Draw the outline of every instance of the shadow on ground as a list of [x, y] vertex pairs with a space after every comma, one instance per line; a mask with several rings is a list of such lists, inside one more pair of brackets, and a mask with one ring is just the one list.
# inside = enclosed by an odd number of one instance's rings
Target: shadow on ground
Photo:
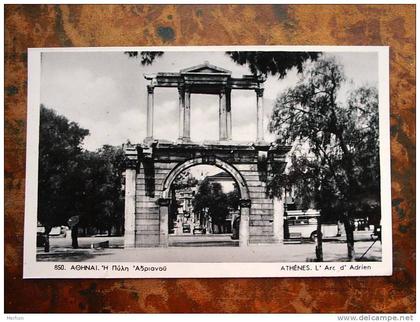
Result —
[[36, 257], [38, 261], [47, 261], [68, 262], [79, 262], [88, 260], [99, 256], [108, 255], [112, 255], [113, 253], [109, 251], [102, 250], [97, 250], [93, 251], [89, 249], [81, 250], [83, 249], [64, 251], [61, 249], [57, 251], [53, 251], [46, 253], [38, 253]]

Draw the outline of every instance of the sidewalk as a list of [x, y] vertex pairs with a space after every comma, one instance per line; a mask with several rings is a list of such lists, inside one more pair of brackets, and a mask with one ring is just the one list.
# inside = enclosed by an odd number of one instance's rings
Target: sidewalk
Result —
[[[236, 262], [306, 262], [315, 261], [315, 243], [308, 243], [306, 244], [297, 244], [253, 245], [246, 247], [189, 247], [149, 248], [121, 249], [123, 248], [89, 249], [53, 248], [50, 253], [44, 253], [40, 248], [37, 257], [38, 261], [62, 261], [115, 262], [191, 262], [205, 263]], [[346, 261], [347, 247], [346, 243], [338, 242], [323, 242], [324, 262], [337, 262]], [[363, 261], [381, 261], [381, 246], [380, 242], [376, 242], [372, 248], [365, 256]], [[355, 243], [356, 260], [372, 245], [372, 241], [360, 241]]]

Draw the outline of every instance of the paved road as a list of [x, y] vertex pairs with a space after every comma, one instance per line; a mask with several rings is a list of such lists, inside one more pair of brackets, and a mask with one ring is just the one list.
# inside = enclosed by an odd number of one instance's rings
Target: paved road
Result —
[[[43, 253], [42, 249], [38, 249], [37, 259], [41, 261], [82, 261], [105, 262], [223, 262], [306, 262], [315, 260], [315, 243], [304, 243], [302, 244], [254, 245], [246, 248], [229, 246], [221, 247], [195, 247], [141, 248], [131, 249], [113, 248], [101, 249], [97, 250], [88, 248], [75, 250], [61, 247], [53, 248], [50, 253]], [[341, 241], [323, 242], [324, 261], [346, 261], [346, 243]], [[367, 254], [364, 259], [366, 261], [381, 261], [381, 244], [377, 242]], [[372, 241], [357, 241], [355, 245], [356, 258], [360, 257], [372, 244]]]

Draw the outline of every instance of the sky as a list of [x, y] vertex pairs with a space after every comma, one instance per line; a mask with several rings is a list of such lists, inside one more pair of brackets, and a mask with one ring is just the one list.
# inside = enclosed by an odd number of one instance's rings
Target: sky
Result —
[[[207, 61], [212, 64], [232, 71], [232, 77], [239, 77], [250, 73], [247, 66], [236, 65], [224, 52], [167, 52], [150, 66], [141, 66], [140, 61], [121, 52], [101, 52], [48, 52], [42, 54], [41, 77], [41, 103], [90, 131], [90, 135], [84, 140], [84, 148], [94, 151], [105, 144], [120, 145], [128, 140], [132, 143], [141, 143], [146, 135], [146, 110], [147, 82], [144, 78], [143, 74], [162, 72], [177, 72], [181, 69], [201, 64]], [[328, 53], [327, 55], [336, 57], [337, 62], [342, 64], [348, 81], [342, 89], [342, 98], [350, 89], [363, 85], [378, 86], [378, 65], [376, 53], [353, 53]], [[193, 141], [218, 140], [218, 96], [193, 94], [191, 98], [191, 137]], [[176, 88], [155, 88], [155, 96], [154, 137], [158, 139], [176, 140], [178, 136], [178, 93]], [[232, 90], [232, 121], [233, 125], [232, 136], [235, 141], [254, 141], [256, 136], [256, 96], [254, 91], [242, 90]], [[296, 84], [299, 75], [293, 69], [284, 79], [270, 76], [265, 83], [264, 102], [265, 119], [264, 124], [266, 141], [272, 140], [273, 136], [269, 134], [267, 127], [276, 97], [282, 91]]]

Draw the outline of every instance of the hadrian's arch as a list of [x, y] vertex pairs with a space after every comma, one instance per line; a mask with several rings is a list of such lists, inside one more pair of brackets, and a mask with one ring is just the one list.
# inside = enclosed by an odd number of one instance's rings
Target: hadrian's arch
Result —
[[[273, 243], [278, 242], [276, 225], [283, 221], [282, 214], [274, 212], [274, 201], [268, 190], [270, 179], [273, 174], [284, 171], [286, 155], [291, 146], [282, 146], [264, 141], [263, 133], [263, 78], [245, 74], [242, 78], [232, 78], [230, 71], [207, 63], [184, 69], [177, 73], [160, 73], [144, 76], [150, 83], [147, 88], [147, 136], [141, 144], [125, 146], [126, 164], [125, 181], [125, 247], [168, 247], [168, 222], [169, 190], [174, 179], [183, 171], [195, 165], [201, 164], [214, 165], [224, 170], [232, 176], [237, 183], [241, 193], [240, 214], [240, 245], [245, 247], [253, 243]], [[215, 142], [193, 142], [190, 138], [190, 99], [192, 94], [204, 94], [219, 95], [219, 140]], [[179, 139], [175, 142], [153, 138], [154, 87], [177, 87], [179, 94]], [[232, 90], [251, 90], [256, 92], [256, 114], [257, 130], [255, 142], [240, 142], [232, 141], [232, 122], [230, 94]]]

